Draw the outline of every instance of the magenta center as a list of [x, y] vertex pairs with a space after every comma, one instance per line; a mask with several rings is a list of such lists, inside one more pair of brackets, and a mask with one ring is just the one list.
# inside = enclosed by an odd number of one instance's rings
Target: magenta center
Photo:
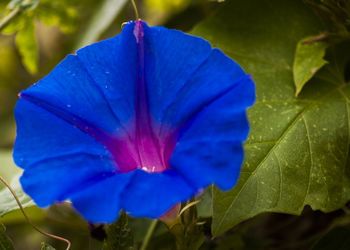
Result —
[[161, 139], [151, 134], [146, 130], [141, 133], [136, 133], [135, 129], [133, 138], [125, 135], [123, 138], [114, 138], [108, 146], [108, 148], [112, 155], [116, 163], [118, 171], [124, 173], [139, 169], [149, 172], [161, 172], [171, 168], [169, 164], [171, 155], [175, 146], [175, 140], [165, 139]]
[[170, 168], [169, 163], [172, 152], [175, 146], [175, 141], [171, 135], [170, 130], [168, 138], [159, 138], [155, 132], [155, 128], [159, 128], [159, 125], [155, 124], [150, 113], [148, 102], [146, 79], [144, 73], [145, 72], [144, 35], [143, 22], [140, 20], [135, 22], [134, 32], [135, 40], [138, 50], [137, 71], [135, 90], [136, 92], [135, 115], [134, 126], [128, 126], [134, 128], [127, 131], [128, 135], [125, 135], [121, 138], [116, 139], [114, 138], [108, 147], [112, 154], [118, 166], [118, 170], [121, 172], [129, 172], [137, 169], [141, 169], [148, 172], [161, 172]]

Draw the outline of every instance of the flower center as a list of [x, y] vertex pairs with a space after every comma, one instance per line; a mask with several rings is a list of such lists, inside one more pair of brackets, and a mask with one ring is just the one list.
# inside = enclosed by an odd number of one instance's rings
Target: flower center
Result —
[[162, 172], [170, 168], [169, 163], [171, 155], [175, 146], [176, 141], [169, 136], [168, 138], [161, 139], [151, 134], [149, 130], [140, 130], [138, 134], [135, 129], [133, 137], [125, 135], [121, 138], [113, 138], [111, 142], [107, 144], [107, 148], [111, 153], [117, 165], [119, 172], [126, 173], [137, 169], [141, 169], [148, 172]]
[[161, 172], [170, 168], [169, 163], [171, 154], [175, 146], [174, 139], [173, 141], [169, 135], [169, 138], [159, 138], [155, 133], [155, 122], [153, 122], [148, 103], [147, 86], [145, 78], [145, 60], [144, 37], [143, 25], [142, 21], [135, 21], [134, 34], [137, 45], [138, 51], [137, 70], [136, 82], [135, 89], [136, 93], [135, 114], [134, 124], [131, 134], [130, 132], [128, 138], [124, 138], [119, 141], [114, 141], [112, 149], [112, 153], [119, 167], [119, 171], [124, 172], [128, 172], [138, 168], [148, 172]]

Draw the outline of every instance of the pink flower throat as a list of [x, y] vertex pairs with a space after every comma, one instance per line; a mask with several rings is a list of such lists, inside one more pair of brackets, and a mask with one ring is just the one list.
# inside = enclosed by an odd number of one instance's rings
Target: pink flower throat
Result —
[[175, 146], [175, 141], [170, 134], [167, 138], [160, 138], [155, 134], [154, 130], [156, 126], [152, 119], [149, 109], [147, 97], [147, 92], [144, 71], [145, 73], [144, 37], [143, 22], [139, 20], [135, 22], [134, 33], [138, 49], [138, 54], [136, 86], [135, 125], [133, 131], [129, 131], [129, 136], [126, 136], [122, 139], [114, 139], [112, 144], [109, 148], [112, 153], [117, 164], [119, 172], [129, 172], [138, 168], [148, 172], [161, 172], [170, 168], [169, 163], [172, 152]]

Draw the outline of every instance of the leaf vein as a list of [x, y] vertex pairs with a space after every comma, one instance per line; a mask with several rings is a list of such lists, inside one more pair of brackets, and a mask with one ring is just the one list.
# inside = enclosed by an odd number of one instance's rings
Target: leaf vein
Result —
[[309, 153], [310, 155], [310, 162], [311, 164], [309, 169], [308, 178], [308, 183], [307, 190], [306, 190], [303, 202], [303, 205], [307, 204], [306, 203], [306, 199], [310, 189], [311, 181], [311, 173], [314, 166], [312, 150], [311, 145], [311, 140], [309, 130], [306, 121], [305, 117], [303, 114], [302, 119], [304, 124], [307, 137]]
[[327, 94], [320, 97], [300, 111], [300, 113], [296, 116], [294, 120], [292, 120], [290, 124], [278, 139], [275, 144], [268, 152], [252, 173], [252, 175], [247, 178], [242, 187], [234, 198], [226, 211], [222, 217], [217, 228], [217, 230], [220, 228], [228, 214], [229, 210], [231, 210], [231, 209], [239, 196], [242, 192], [244, 188], [247, 184], [249, 178], [256, 173], [256, 172], [263, 163], [268, 159], [270, 155], [280, 143], [293, 127], [303, 116], [306, 112], [310, 111], [312, 107], [320, 103], [325, 99], [331, 95], [336, 91], [346, 86], [347, 85], [342, 85], [337, 88], [336, 88], [329, 92]]

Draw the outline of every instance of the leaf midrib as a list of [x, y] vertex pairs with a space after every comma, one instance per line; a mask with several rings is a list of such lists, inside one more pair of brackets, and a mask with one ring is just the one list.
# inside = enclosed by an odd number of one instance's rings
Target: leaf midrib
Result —
[[[316, 105], [323, 102], [324, 99], [326, 99], [334, 93], [334, 92], [339, 91], [347, 85], [343, 84], [329, 92], [315, 100], [315, 101], [311, 103], [302, 110], [300, 112], [295, 118], [281, 135], [273, 146], [271, 147], [266, 155], [251, 173], [244, 183], [235, 197], [226, 211], [219, 224], [216, 228], [220, 229], [224, 221], [232, 207], [243, 190], [247, 184], [249, 179], [256, 173], [259, 168], [269, 157], [274, 151], [275, 149], [289, 132], [294, 126], [303, 116], [305, 113], [309, 111]], [[217, 230], [212, 233], [216, 235], [219, 230]], [[303, 204], [305, 205], [305, 201]], [[307, 197], [307, 192], [306, 195]]]

